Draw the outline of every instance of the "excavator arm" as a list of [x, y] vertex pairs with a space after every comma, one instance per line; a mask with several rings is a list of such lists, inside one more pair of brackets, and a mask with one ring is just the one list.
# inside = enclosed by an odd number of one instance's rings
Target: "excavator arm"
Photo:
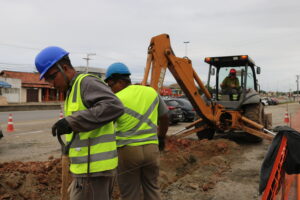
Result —
[[172, 51], [170, 41], [168, 35], [162, 35], [152, 38], [150, 45], [148, 49], [148, 57], [147, 61], [146, 70], [142, 84], [146, 86], [148, 74], [152, 64], [151, 78], [150, 82], [150, 86], [154, 88], [155, 90], [160, 91], [162, 87], [167, 67], [169, 69], [180, 86], [184, 92], [189, 98], [196, 111], [198, 114], [203, 113], [205, 118], [213, 121], [213, 113], [210, 105], [207, 105], [201, 97], [198, 89], [196, 85], [196, 82], [208, 99], [212, 99], [210, 94], [192, 67], [192, 63], [189, 59], [176, 57]]
[[[184, 130], [180, 131], [181, 135], [185, 136], [204, 129], [210, 128], [222, 130], [230, 130], [239, 129], [262, 138], [271, 140], [274, 137], [264, 132], [272, 133], [259, 124], [241, 115], [240, 111], [228, 111], [221, 105], [213, 101], [211, 95], [193, 68], [191, 60], [187, 58], [182, 58], [176, 57], [171, 47], [169, 35], [165, 34], [161, 34], [152, 38], [148, 50], [148, 54], [144, 77], [141, 85], [148, 85], [148, 79], [150, 73], [150, 81], [149, 85], [159, 92], [162, 88], [165, 75], [167, 68], [170, 71], [183, 91], [186, 95], [200, 118], [191, 125], [187, 126]], [[201, 96], [200, 91], [203, 93], [208, 101], [205, 101]], [[197, 124], [201, 125], [191, 130], [187, 130], [195, 126]]]

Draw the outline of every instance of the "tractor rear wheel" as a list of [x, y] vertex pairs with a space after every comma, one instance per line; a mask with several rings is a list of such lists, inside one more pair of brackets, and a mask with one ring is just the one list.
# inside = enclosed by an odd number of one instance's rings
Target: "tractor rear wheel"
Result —
[[[215, 129], [210, 128], [206, 128], [208, 129], [205, 129], [201, 131], [199, 131], [196, 133], [199, 140], [206, 139], [210, 140], [213, 139], [215, 133]], [[196, 125], [195, 125], [196, 128], [201, 127]]]
[[[256, 122], [262, 125], [264, 125], [264, 106], [260, 103], [256, 103], [258, 104], [251, 104], [245, 105], [244, 110], [244, 116], [251, 120]], [[262, 141], [262, 138], [256, 136], [245, 132], [245, 134], [244, 134], [247, 141], [250, 142], [257, 143]]]

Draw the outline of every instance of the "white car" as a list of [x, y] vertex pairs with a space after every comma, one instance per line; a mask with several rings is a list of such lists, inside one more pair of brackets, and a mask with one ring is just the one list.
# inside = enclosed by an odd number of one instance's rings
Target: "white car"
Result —
[[266, 98], [262, 98], [261, 101], [264, 106], [267, 106], [268, 104], [268, 100]]

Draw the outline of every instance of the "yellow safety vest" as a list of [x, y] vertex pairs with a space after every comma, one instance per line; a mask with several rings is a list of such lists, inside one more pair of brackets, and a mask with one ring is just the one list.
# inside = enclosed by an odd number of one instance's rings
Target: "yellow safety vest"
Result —
[[159, 100], [157, 92], [153, 88], [139, 85], [131, 85], [116, 93], [116, 96], [120, 99], [123, 104], [125, 108], [125, 112], [122, 116], [117, 119], [116, 124], [116, 131], [117, 146], [120, 147], [127, 145], [130, 146], [138, 146], [146, 144], [158, 144], [157, 131], [158, 107]]
[[[70, 171], [74, 174], [82, 174], [98, 172], [115, 169], [118, 162], [113, 122], [110, 122], [100, 128], [91, 131], [85, 132], [75, 133], [75, 138], [73, 142], [69, 151], [69, 156], [71, 163], [70, 167]], [[84, 105], [82, 101], [81, 94], [81, 82], [84, 77], [89, 76], [94, 76], [89, 74], [79, 74], [72, 86], [71, 91], [66, 100], [64, 106], [65, 116], [68, 116], [77, 111], [85, 110], [87, 109]], [[70, 143], [73, 133], [69, 134], [66, 134], [66, 141]], [[88, 156], [88, 151], [90, 147], [90, 156]], [[88, 160], [90, 161], [88, 166]]]

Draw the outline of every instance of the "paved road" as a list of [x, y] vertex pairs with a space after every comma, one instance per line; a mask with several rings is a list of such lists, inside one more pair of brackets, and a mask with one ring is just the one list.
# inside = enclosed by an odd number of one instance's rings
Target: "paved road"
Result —
[[[4, 137], [0, 141], [0, 162], [10, 161], [15, 160], [47, 160], [49, 155], [60, 156], [60, 147], [57, 142], [56, 138], [52, 137], [51, 132], [51, 127], [53, 123], [59, 119], [60, 110], [43, 110], [41, 111], [25, 111], [3, 112], [0, 113], [1, 117], [1, 125], [4, 133]], [[6, 132], [7, 120], [9, 113], [13, 113], [14, 132]]]
[[59, 118], [59, 116], [60, 110], [37, 110], [33, 111], [18, 111], [4, 112], [0, 112], [0, 122], [2, 126], [2, 127], [6, 126], [9, 114], [12, 114], [13, 116], [14, 123], [26, 122], [30, 121], [41, 120], [46, 120], [54, 118]]
[[[0, 162], [16, 160], [26, 161], [31, 160], [46, 160], [51, 154], [58, 158], [60, 155], [60, 147], [56, 138], [53, 138], [51, 134], [51, 128], [52, 124], [59, 119], [60, 110], [45, 110], [41, 111], [19, 111], [11, 112], [13, 115], [15, 132], [9, 133], [6, 132], [7, 120], [9, 112], [0, 112], [1, 119], [0, 120], [2, 128], [4, 132], [4, 138], [0, 140]], [[286, 105], [280, 105], [276, 106], [268, 106], [266, 110], [273, 113], [273, 126], [283, 125], [284, 114], [287, 107]], [[180, 123], [177, 125], [169, 127], [169, 134], [181, 129], [189, 123]], [[293, 116], [300, 104], [289, 104], [289, 111]]]

